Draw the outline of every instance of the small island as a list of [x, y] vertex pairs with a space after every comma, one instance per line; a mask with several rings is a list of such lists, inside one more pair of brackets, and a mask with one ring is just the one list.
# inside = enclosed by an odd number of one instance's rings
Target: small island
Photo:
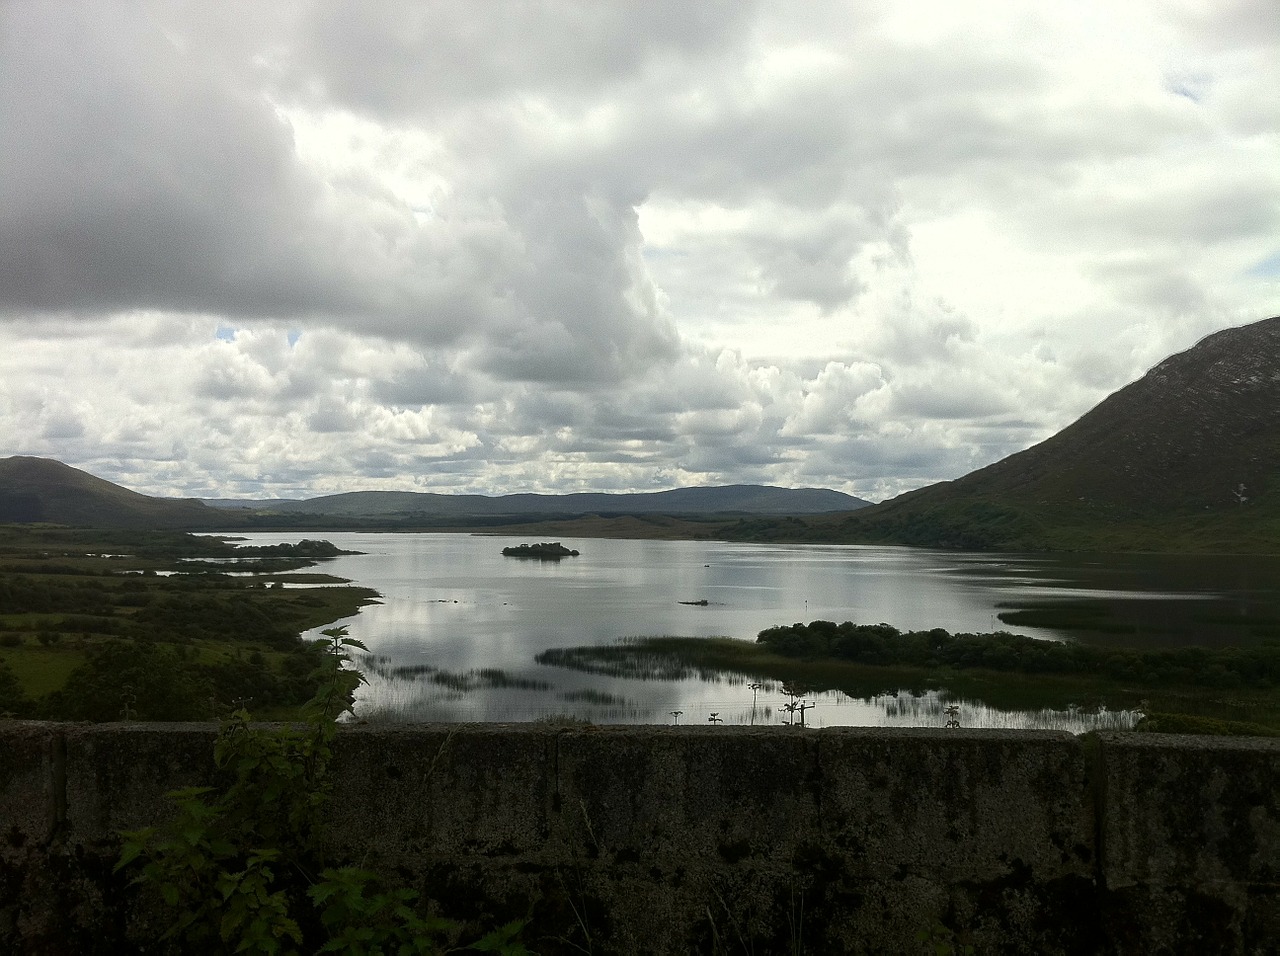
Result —
[[504, 556], [545, 560], [560, 560], [561, 558], [579, 555], [579, 551], [566, 548], [559, 542], [543, 542], [535, 544], [522, 544], [518, 546], [504, 548], [502, 552]]

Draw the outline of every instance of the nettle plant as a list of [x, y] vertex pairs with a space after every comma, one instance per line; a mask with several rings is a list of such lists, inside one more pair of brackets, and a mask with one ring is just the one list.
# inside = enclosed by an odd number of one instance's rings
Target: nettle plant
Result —
[[366, 679], [350, 665], [350, 649], [366, 650], [341, 627], [324, 631], [328, 644], [316, 677], [319, 689], [296, 725], [255, 726], [243, 707], [223, 722], [214, 749], [214, 762], [227, 778], [220, 786], [191, 787], [169, 793], [176, 806], [176, 817], [165, 825], [121, 833], [125, 843], [115, 870], [138, 869], [134, 882], [155, 891], [175, 916], [163, 938], [186, 950], [203, 952], [399, 954], [440, 953], [454, 948], [519, 955], [528, 952], [516, 939], [524, 924], [510, 923], [469, 944], [461, 942], [462, 928], [456, 921], [422, 914], [416, 891], [385, 885], [376, 873], [354, 866], [329, 866], [323, 849], [328, 805], [333, 790], [332, 747], [341, 715], [352, 712], [355, 691]]

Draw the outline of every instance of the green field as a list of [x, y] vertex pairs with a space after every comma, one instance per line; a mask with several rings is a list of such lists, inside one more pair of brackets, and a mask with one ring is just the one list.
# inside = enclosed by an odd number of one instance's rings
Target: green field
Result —
[[[324, 542], [236, 550], [233, 541], [171, 532], [92, 531], [44, 526], [0, 525], [0, 714], [51, 719], [206, 719], [248, 702], [260, 716], [286, 716], [310, 696], [318, 651], [298, 638], [301, 632], [350, 616], [378, 596], [370, 589], [345, 586], [341, 579], [302, 571], [338, 551]], [[231, 576], [226, 571], [256, 569], [252, 577]], [[229, 565], [210, 562], [231, 557], [245, 558]]]

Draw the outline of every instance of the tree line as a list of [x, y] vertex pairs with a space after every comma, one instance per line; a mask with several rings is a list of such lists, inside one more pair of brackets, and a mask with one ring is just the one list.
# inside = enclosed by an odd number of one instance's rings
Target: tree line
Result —
[[1017, 673], [1095, 676], [1143, 684], [1264, 688], [1280, 687], [1280, 645], [1271, 642], [1254, 647], [1207, 648], [1198, 646], [1156, 650], [1101, 646], [1038, 639], [1006, 632], [953, 634], [942, 628], [904, 632], [888, 624], [818, 621], [765, 628], [756, 640], [782, 656], [806, 659], [837, 659], [872, 665], [986, 670]]

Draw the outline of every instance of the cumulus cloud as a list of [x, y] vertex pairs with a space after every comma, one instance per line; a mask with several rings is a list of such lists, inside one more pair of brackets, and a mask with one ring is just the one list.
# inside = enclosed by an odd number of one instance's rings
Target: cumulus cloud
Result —
[[180, 51], [135, 7], [112, 9], [95, 4], [19, 2], [1, 10], [0, 115], [9, 147], [0, 154], [0, 304], [9, 310], [72, 310], [84, 313], [131, 307], [201, 309], [267, 314], [310, 311], [336, 293], [326, 258], [307, 238], [317, 227], [313, 205], [321, 187], [295, 159], [288, 128], [257, 93], [214, 71], [197, 51]]
[[366, 487], [464, 491], [639, 489], [740, 481], [832, 486], [877, 499], [979, 467], [1048, 435], [1162, 358], [1216, 329], [1273, 313], [1280, 204], [1280, 18], [1266, 1], [1046, 5], [1025, 0], [873, 6], [836, 0], [773, 4], [665, 0], [591, 5], [545, 0], [490, 10], [463, 3], [118, 4], [18, 0], [0, 10], [0, 453], [49, 454], [150, 492], [211, 495], [320, 493]]

